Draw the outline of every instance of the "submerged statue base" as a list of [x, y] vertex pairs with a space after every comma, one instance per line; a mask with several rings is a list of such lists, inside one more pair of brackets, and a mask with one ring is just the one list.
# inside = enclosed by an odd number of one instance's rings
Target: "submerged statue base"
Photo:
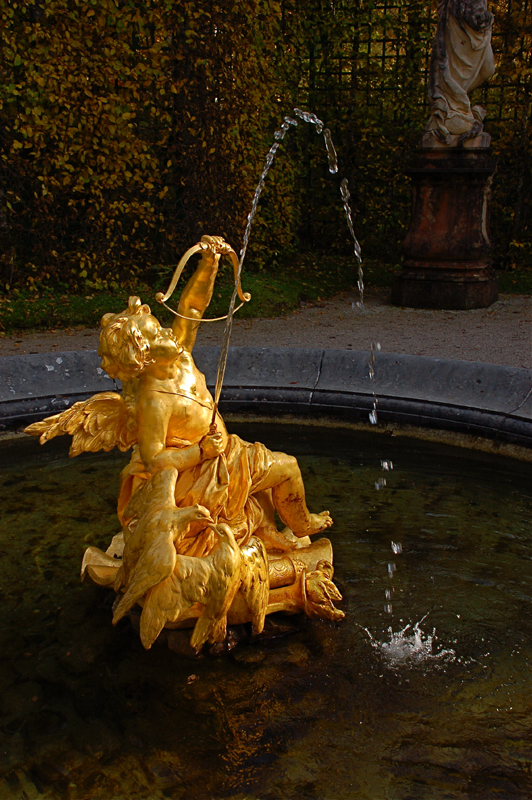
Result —
[[[252, 623], [255, 632], [262, 631], [266, 614], [282, 611], [337, 621], [345, 615], [332, 603], [342, 598], [333, 582], [332, 549], [329, 539], [310, 540], [333, 524], [328, 511], [313, 515], [307, 508], [302, 478], [295, 458], [229, 434], [192, 355], [198, 327], [210, 301], [221, 254], [233, 252], [220, 237], [205, 237], [195, 249], [203, 254], [197, 268], [184, 289], [172, 329], [163, 329], [148, 307], [132, 296], [125, 311], [103, 316], [99, 352], [103, 367], [111, 377], [122, 381], [122, 393], [102, 392], [55, 416], [29, 426], [25, 432], [40, 436], [41, 443], [64, 433], [72, 434], [71, 456], [87, 451], [133, 448], [132, 459], [121, 475], [117, 513], [123, 530], [114, 537], [106, 552], [89, 546], [83, 560], [81, 577], [115, 589], [116, 595], [113, 624], [140, 605], [140, 634], [143, 645], [149, 649], [164, 628], [193, 628], [190, 643], [197, 652], [205, 643], [216, 644], [225, 641], [228, 624]], [[276, 528], [276, 513], [284, 524], [283, 531]]]
[[[164, 628], [171, 630], [195, 628], [189, 644], [198, 651], [204, 643], [221, 643], [226, 639], [228, 625], [234, 626], [252, 622], [254, 634], [263, 632], [265, 615], [280, 611], [292, 614], [304, 612], [307, 616], [335, 620], [343, 618], [343, 613], [333, 607], [331, 601], [342, 599], [331, 580], [333, 575], [331, 542], [326, 538], [298, 547], [289, 553], [267, 551], [259, 537], [252, 537], [247, 545], [239, 549], [228, 525], [214, 555], [195, 561], [176, 558], [171, 600], [164, 612], [153, 612], [153, 605], [160, 605], [160, 594], [168, 595], [168, 587], [158, 584], [150, 594], [137, 595], [145, 588], [132, 579], [124, 594], [118, 594], [114, 605], [113, 625], [137, 604], [141, 607], [139, 631], [144, 648], [149, 649]], [[125, 547], [123, 534], [117, 534], [105, 553], [94, 546], [87, 548], [82, 562], [81, 577], [99, 585], [115, 588], [120, 579]], [[226, 607], [220, 618], [220, 607]]]

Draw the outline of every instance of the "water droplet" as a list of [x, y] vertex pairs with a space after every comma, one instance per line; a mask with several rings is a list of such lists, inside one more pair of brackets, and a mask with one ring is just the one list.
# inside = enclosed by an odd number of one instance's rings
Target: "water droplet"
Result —
[[377, 342], [371, 342], [371, 353], [369, 359], [368, 370], [373, 392], [373, 408], [369, 416], [369, 420], [373, 426], [377, 424], [377, 405], [378, 401], [375, 392], [374, 382], [375, 380], [375, 350], [380, 348], [380, 344]]
[[350, 201], [349, 200], [351, 196], [350, 194], [348, 182], [346, 178], [344, 178], [341, 183], [340, 192], [341, 190], [341, 196], [343, 200], [348, 201]]
[[385, 487], [386, 485], [386, 479], [384, 478], [379, 478], [375, 483], [375, 489], [378, 490]]
[[333, 174], [337, 173], [338, 169], [337, 156], [332, 139], [330, 130], [326, 127], [323, 133], [328, 158], [329, 166], [329, 172]]
[[391, 562], [389, 563], [388, 564], [388, 574], [389, 578], [393, 578], [393, 575], [396, 569], [396, 567], [395, 563]]
[[389, 460], [381, 460], [381, 466], [384, 471], [389, 471], [393, 470], [393, 462]]
[[358, 277], [357, 286], [360, 293], [360, 304], [363, 308], [364, 292], [363, 273], [362, 266], [361, 249], [354, 231], [351, 208], [349, 203], [351, 196], [347, 179], [345, 178], [341, 181], [340, 190], [349, 232], [353, 241], [354, 254], [358, 262]]
[[374, 386], [375, 370], [374, 366], [376, 361], [376, 351], [380, 350], [380, 342], [371, 342], [371, 349], [370, 358], [368, 366], [369, 372], [369, 377], [372, 384], [373, 400], [373, 409], [369, 416], [371, 424], [377, 424], [377, 410], [378, 400], [375, 391]]
[[392, 541], [391, 544], [391, 548], [393, 553], [396, 554], [401, 554], [402, 552], [402, 544], [400, 543], [396, 543]]
[[318, 133], [320, 133], [323, 131], [324, 125], [323, 121], [318, 118], [314, 113], [304, 111], [298, 108], [294, 108], [294, 113], [303, 120], [307, 122], [315, 125]]

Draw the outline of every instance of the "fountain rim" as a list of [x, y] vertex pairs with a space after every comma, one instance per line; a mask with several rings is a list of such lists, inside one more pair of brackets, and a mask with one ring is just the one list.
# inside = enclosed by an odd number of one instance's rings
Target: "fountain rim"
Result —
[[[229, 353], [228, 366], [220, 403], [220, 410], [229, 416], [299, 420], [306, 424], [353, 426], [424, 438], [434, 438], [474, 449], [504, 449], [505, 454], [528, 460], [532, 458], [532, 370], [483, 363], [380, 352], [377, 357], [374, 383], [369, 380], [369, 351], [293, 348], [231, 347]], [[120, 385], [103, 372], [96, 350], [86, 350], [3, 357], [0, 361], [0, 432], [13, 432], [34, 421], [59, 412], [100, 391], [119, 391]], [[214, 386], [220, 347], [197, 347], [194, 351], [195, 362], [205, 375], [210, 389]], [[369, 416], [374, 400], [373, 389], [377, 397], [378, 426], [369, 425]]]

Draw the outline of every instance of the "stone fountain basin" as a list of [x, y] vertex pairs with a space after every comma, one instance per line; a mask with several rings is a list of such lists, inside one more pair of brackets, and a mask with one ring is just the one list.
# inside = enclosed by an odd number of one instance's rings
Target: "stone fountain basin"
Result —
[[[444, 438], [477, 448], [488, 442], [500, 452], [532, 459], [531, 371], [467, 362], [378, 354], [374, 387], [378, 398], [379, 426], [368, 425], [374, 397], [368, 374], [369, 353], [323, 350], [233, 348], [221, 405], [228, 416], [281, 417], [317, 426], [310, 432], [297, 426], [239, 423], [236, 432], [250, 442], [256, 437], [299, 458], [314, 507], [331, 509], [337, 576], [347, 619], [338, 626], [311, 619], [280, 642], [243, 644], [225, 657], [189, 661], [175, 644], [145, 652], [127, 624], [111, 628], [111, 603], [97, 587], [81, 586], [77, 573], [85, 545], [103, 546], [116, 531], [115, 506], [118, 472], [129, 456], [117, 452], [67, 459], [68, 436], [41, 448], [35, 439], [6, 441], [3, 487], [3, 657], [0, 692], [5, 748], [0, 784], [10, 796], [87, 797], [171, 797], [201, 800], [205, 797], [322, 797], [326, 800], [422, 796], [530, 798], [530, 789], [530, 549], [530, 464], [443, 447], [426, 457], [433, 448], [425, 442], [376, 437], [374, 430]], [[96, 352], [84, 351], [1, 359], [0, 421], [6, 433], [100, 391], [118, 388], [101, 370]], [[198, 348], [195, 359], [213, 386], [218, 358], [217, 348]], [[367, 427], [372, 433], [346, 431], [344, 427]]]
[[[230, 349], [220, 408], [225, 413], [272, 417], [289, 415], [320, 423], [327, 419], [370, 426], [368, 418], [376, 395], [379, 424], [376, 429], [429, 437], [436, 432], [436, 438], [455, 438], [462, 445], [474, 447], [491, 443], [518, 448], [511, 454], [530, 459], [532, 447], [532, 370], [465, 361], [385, 353], [377, 354], [374, 383], [369, 378], [369, 352], [314, 349], [235, 347]], [[61, 411], [97, 392], [119, 390], [119, 385], [102, 370], [96, 351], [69, 352], [6, 357], [0, 360], [0, 431], [13, 431], [31, 422]], [[194, 351], [196, 364], [205, 373], [209, 387], [214, 387], [219, 353], [218, 347], [197, 347]]]

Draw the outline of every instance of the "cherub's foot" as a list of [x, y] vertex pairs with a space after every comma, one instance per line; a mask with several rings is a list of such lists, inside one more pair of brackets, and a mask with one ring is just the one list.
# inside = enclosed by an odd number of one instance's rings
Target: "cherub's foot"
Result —
[[311, 541], [310, 536], [306, 535], [301, 537], [297, 537], [289, 527], [285, 527], [281, 533], [287, 538], [291, 545], [291, 549], [300, 549], [311, 545]]
[[305, 532], [306, 535], [311, 536], [316, 534], [332, 526], [333, 522], [329, 511], [324, 511], [317, 514], [310, 514], [310, 524], [308, 528]]
[[[254, 533], [255, 535], [263, 541], [267, 551], [275, 550], [283, 552], [289, 552], [297, 548], [299, 540], [295, 538], [291, 531], [287, 528], [282, 532], [278, 531], [275, 527], [269, 526], [265, 526]], [[287, 531], [289, 535], [287, 537]]]

